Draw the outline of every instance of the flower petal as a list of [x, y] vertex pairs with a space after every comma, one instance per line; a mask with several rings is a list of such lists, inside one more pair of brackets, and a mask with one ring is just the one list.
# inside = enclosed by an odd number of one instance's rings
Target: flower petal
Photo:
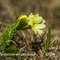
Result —
[[37, 33], [37, 31], [33, 26], [32, 29], [33, 30], [36, 35]]
[[31, 19], [28, 23], [30, 26], [33, 26], [33, 23]]
[[42, 18], [43, 17], [39, 17], [39, 14], [35, 14], [35, 15], [33, 19], [33, 23], [40, 23]]
[[35, 27], [39, 29], [41, 29], [45, 28], [45, 25], [43, 24], [35, 24]]
[[43, 25], [45, 22], [44, 18], [42, 21]]
[[43, 34], [43, 30], [38, 29], [34, 28], [31, 29], [33, 30], [36, 35], [37, 33], [41, 35], [42, 32]]
[[41, 34], [42, 32], [43, 34], [43, 30], [41, 30], [37, 29], [37, 32], [40, 36]]

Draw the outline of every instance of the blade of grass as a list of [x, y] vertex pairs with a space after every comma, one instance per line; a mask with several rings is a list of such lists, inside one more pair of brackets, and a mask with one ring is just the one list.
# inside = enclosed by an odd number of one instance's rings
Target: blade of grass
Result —
[[2, 24], [2, 23], [1, 21], [0, 24], [0, 28]]
[[46, 60], [46, 53], [48, 53], [49, 45], [50, 45], [50, 41], [51, 29], [49, 25], [48, 29], [47, 38], [45, 47], [45, 51], [44, 58], [45, 56], [44, 60]]
[[48, 53], [49, 46], [50, 44], [50, 40], [51, 30], [50, 25], [48, 29], [47, 38], [45, 48], [45, 53]]

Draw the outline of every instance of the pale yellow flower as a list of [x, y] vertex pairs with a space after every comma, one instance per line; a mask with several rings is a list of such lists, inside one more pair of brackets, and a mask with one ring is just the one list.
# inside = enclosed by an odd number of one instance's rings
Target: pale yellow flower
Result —
[[35, 33], [36, 35], [37, 33], [41, 35], [42, 32], [43, 34], [43, 30], [45, 27], [45, 23], [44, 25], [45, 21], [42, 17], [43, 16], [39, 16], [39, 14], [34, 14], [36, 15], [31, 14], [28, 16], [29, 22], [28, 23], [31, 27], [32, 29]]

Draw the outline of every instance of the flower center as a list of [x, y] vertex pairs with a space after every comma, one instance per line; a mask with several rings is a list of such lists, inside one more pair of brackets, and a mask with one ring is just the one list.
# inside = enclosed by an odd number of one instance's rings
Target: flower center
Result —
[[33, 24], [33, 27], [36, 28], [37, 26], [37, 24]]

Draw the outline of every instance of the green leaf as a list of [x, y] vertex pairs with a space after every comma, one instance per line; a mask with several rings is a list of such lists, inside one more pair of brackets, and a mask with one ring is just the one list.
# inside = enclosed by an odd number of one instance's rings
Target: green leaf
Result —
[[2, 23], [1, 21], [0, 24], [0, 28], [2, 24]]
[[11, 47], [5, 47], [4, 52], [7, 53], [18, 53], [19, 51], [19, 49], [14, 45], [9, 46]]
[[48, 53], [49, 46], [50, 44], [50, 40], [51, 30], [50, 25], [48, 29], [47, 38], [45, 48], [45, 52]]

